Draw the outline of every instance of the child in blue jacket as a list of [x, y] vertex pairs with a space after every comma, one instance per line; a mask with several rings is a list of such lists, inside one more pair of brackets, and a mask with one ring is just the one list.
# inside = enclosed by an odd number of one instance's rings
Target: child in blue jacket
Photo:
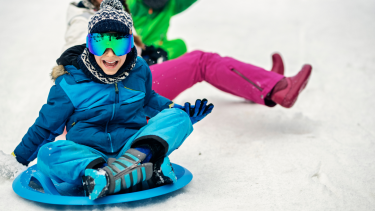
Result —
[[[66, 182], [83, 186], [87, 194], [92, 200], [127, 189], [146, 180], [157, 186], [168, 184], [176, 181], [176, 177], [170, 163], [168, 155], [178, 148], [191, 133], [193, 129], [192, 125], [203, 118], [213, 110], [213, 104], [207, 105], [207, 100], [197, 100], [194, 107], [187, 103], [182, 107], [159, 95], [152, 90], [152, 76], [149, 68], [143, 59], [137, 56], [132, 34], [132, 20], [130, 15], [124, 11], [121, 3], [117, 0], [105, 0], [101, 5], [101, 10], [91, 18], [88, 26], [87, 47], [83, 53], [77, 53], [74, 46], [68, 50], [56, 61], [59, 65], [54, 70], [52, 76], [55, 80], [55, 84], [50, 91], [47, 103], [41, 108], [39, 116], [15, 150], [14, 154], [18, 162], [26, 165], [37, 157], [38, 161], [38, 169], [51, 178], [58, 182]], [[53, 142], [56, 136], [60, 135], [66, 126], [68, 132], [65, 140]], [[147, 124], [146, 116], [151, 118]]]

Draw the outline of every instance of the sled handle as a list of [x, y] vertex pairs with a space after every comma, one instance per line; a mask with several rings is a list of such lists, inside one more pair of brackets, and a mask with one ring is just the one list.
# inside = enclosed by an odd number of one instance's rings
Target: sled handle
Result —
[[30, 180], [31, 182], [32, 178], [33, 178], [38, 181], [44, 190], [44, 191], [46, 194], [55, 195], [60, 195], [50, 178], [46, 176], [42, 173], [38, 171], [33, 173], [32, 174]]

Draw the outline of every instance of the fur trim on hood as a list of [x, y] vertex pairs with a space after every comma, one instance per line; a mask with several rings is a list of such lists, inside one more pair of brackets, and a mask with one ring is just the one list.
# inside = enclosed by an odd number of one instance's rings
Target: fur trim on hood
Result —
[[52, 80], [55, 82], [58, 77], [60, 76], [68, 73], [65, 69], [63, 65], [59, 65], [54, 67], [53, 67], [52, 71], [50, 75]]
[[56, 60], [57, 66], [53, 67], [52, 71], [50, 75], [52, 80], [55, 82], [58, 77], [67, 73], [69, 73], [65, 70], [64, 66], [68, 65], [72, 65], [76, 67], [78, 69], [80, 69], [78, 64], [77, 61], [77, 57], [83, 52], [86, 47], [86, 44], [84, 44], [80, 45], [74, 46], [66, 50], [61, 56], [61, 57]]

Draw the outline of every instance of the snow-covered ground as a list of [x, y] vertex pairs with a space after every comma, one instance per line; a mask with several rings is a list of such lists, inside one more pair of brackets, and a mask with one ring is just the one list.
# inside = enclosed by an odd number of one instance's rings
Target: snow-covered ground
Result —
[[[168, 195], [136, 202], [104, 206], [87, 207], [55, 206], [31, 202], [18, 197], [11, 189], [12, 178], [1, 170], [12, 165], [9, 155], [0, 154], [0, 210], [143, 210], [336, 210], [375, 210], [375, 26], [375, 0], [264, 0], [260, 1], [248, 0], [200, 0], [186, 11], [173, 19], [170, 30], [170, 38], [184, 38], [190, 51], [196, 49], [215, 52], [269, 69], [271, 65], [270, 55], [276, 51], [282, 54], [286, 67], [286, 75], [291, 76], [297, 73], [305, 62], [313, 65], [313, 74], [308, 86], [292, 109], [285, 109], [281, 107], [270, 108], [249, 103], [244, 100], [219, 91], [205, 83], [199, 84], [180, 95], [175, 101], [182, 103], [204, 97], [216, 105], [213, 113], [195, 126], [195, 131], [171, 157], [172, 161], [188, 168], [194, 175], [192, 182], [184, 188]], [[50, 86], [49, 74], [64, 44], [65, 14], [69, 0], [59, 0], [9, 1], [1, 0], [0, 18], [0, 150], [6, 154], [10, 154], [36, 119], [39, 110], [46, 101]]]

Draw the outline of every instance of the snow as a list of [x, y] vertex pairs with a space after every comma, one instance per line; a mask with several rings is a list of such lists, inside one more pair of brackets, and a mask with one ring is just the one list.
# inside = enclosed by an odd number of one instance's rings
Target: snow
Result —
[[6, 154], [4, 152], [0, 151], [0, 161], [1, 159], [0, 168], [0, 180], [12, 180], [16, 178], [19, 174], [27, 169], [26, 167], [16, 161], [12, 155]]
[[[217, 90], [206, 83], [200, 83], [177, 97], [175, 103], [193, 102], [198, 98], [206, 98], [216, 106], [213, 112], [203, 121], [195, 125], [195, 130], [182, 146], [170, 156], [171, 161], [189, 169], [194, 175], [192, 182], [184, 188], [171, 194], [141, 201], [114, 205], [77, 207], [45, 205], [24, 200], [11, 191], [12, 175], [0, 173], [0, 210], [104, 210], [108, 211], [131, 210], [375, 210], [375, 108], [375, 76], [375, 27], [373, 27], [375, 2], [370, 0], [351, 1], [347, 0], [265, 0], [261, 1], [231, 0], [201, 0], [172, 20], [169, 38], [184, 38], [190, 50], [201, 50], [215, 52], [269, 69], [271, 65], [271, 54], [276, 51], [281, 53], [285, 63], [287, 76], [294, 76], [305, 62], [313, 65], [312, 78], [293, 108], [285, 109], [281, 107], [269, 108], [251, 103]], [[35, 120], [41, 107], [46, 101], [51, 84], [49, 74], [64, 45], [65, 15], [69, 0], [52, 1], [43, 0], [23, 1], [3, 1], [0, 10], [0, 50], [0, 148], [1, 172], [9, 170], [6, 166], [12, 162], [10, 155]], [[14, 172], [19, 170], [14, 163]]]

